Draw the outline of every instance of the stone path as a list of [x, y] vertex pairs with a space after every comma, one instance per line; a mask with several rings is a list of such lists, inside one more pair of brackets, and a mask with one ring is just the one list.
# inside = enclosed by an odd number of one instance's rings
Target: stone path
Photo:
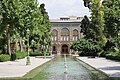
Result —
[[0, 77], [21, 77], [25, 75], [26, 73], [40, 65], [52, 59], [53, 58], [45, 58], [47, 59], [40, 58], [30, 57], [31, 65], [26, 65], [26, 58], [14, 61], [2, 62], [0, 62]]
[[116, 62], [118, 61], [114, 61], [103, 58], [97, 58], [99, 57], [94, 58], [80, 57], [78, 57], [79, 59], [90, 65], [95, 68], [100, 70], [107, 74], [109, 77], [120, 77], [120, 61]]

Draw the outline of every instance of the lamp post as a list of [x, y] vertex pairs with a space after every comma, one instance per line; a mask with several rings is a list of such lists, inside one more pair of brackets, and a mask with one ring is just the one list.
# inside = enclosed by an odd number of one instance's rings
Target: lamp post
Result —
[[28, 41], [27, 46], [27, 58], [26, 65], [30, 65], [30, 61], [29, 50], [29, 34], [30, 30], [29, 29], [25, 30], [27, 31], [27, 37]]
[[45, 45], [43, 46], [44, 52], [43, 50], [44, 58], [45, 60], [46, 58], [46, 46]]

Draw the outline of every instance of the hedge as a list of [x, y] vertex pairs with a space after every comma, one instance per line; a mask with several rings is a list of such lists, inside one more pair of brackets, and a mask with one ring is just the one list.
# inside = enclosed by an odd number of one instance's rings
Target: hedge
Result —
[[16, 58], [19, 59], [25, 58], [27, 56], [27, 52], [22, 52], [18, 51], [14, 54], [16, 54]]
[[27, 55], [27, 53], [25, 52], [16, 51], [15, 53], [11, 54], [11, 61], [13, 61], [17, 59], [21, 59], [26, 57]]
[[0, 62], [10, 61], [10, 56], [6, 54], [1, 54], [0, 57]]
[[43, 52], [43, 53], [39, 51], [34, 51], [36, 52], [30, 52], [30, 56], [44, 56], [45, 53], [47, 57], [48, 56], [51, 54], [47, 52]]
[[36, 52], [30, 52], [30, 56], [42, 56], [44, 54], [39, 51], [34, 51]]
[[120, 62], [120, 55], [107, 54], [106, 57], [108, 59], [115, 60], [119, 60]]

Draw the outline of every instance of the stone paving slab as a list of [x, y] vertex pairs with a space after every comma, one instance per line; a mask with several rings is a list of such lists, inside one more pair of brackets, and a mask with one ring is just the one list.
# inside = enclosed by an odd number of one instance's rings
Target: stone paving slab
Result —
[[43, 59], [45, 58], [40, 58], [30, 57], [31, 65], [26, 65], [26, 58], [14, 61], [2, 62], [0, 62], [0, 77], [21, 77], [25, 75], [26, 73], [35, 68], [50, 60], [53, 58], [49, 58]]
[[78, 57], [78, 59], [79, 59], [90, 65], [95, 68], [102, 71], [108, 75], [110, 77], [120, 77], [120, 62], [118, 61], [109, 60], [104, 58], [98, 58], [100, 57], [92, 58], [82, 57]]

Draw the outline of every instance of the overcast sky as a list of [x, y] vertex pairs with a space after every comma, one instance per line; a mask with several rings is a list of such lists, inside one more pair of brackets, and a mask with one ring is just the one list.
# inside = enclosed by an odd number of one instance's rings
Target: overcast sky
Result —
[[45, 4], [45, 7], [47, 11], [50, 18], [51, 19], [58, 18], [62, 16], [82, 16], [86, 15], [90, 16], [90, 13], [88, 8], [84, 7], [83, 0], [38, 0], [40, 4], [43, 3]]

